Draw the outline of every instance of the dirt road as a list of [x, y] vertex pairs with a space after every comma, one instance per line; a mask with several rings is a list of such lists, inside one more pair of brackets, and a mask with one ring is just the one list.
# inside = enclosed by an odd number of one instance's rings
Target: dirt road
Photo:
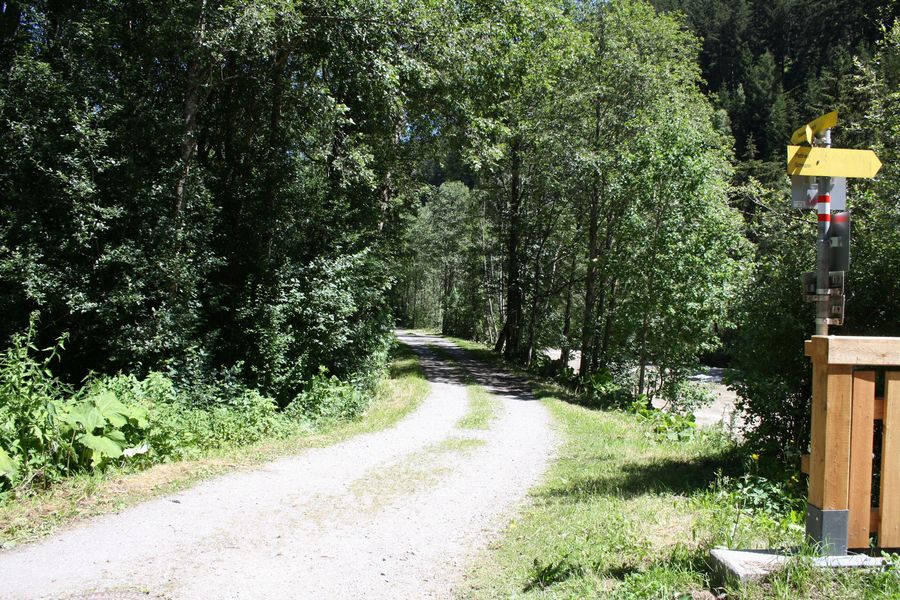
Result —
[[394, 428], [274, 462], [256, 470], [226, 476], [116, 514], [88, 521], [45, 541], [0, 553], [0, 598], [170, 598], [174, 599], [279, 598], [443, 598], [451, 595], [471, 559], [507, 521], [545, 470], [556, 443], [547, 412], [517, 382], [469, 361], [461, 363], [500, 400], [499, 412], [487, 430], [461, 430], [456, 424], [468, 409], [467, 392], [459, 371], [427, 350], [430, 343], [455, 348], [439, 338], [401, 333], [401, 338], [420, 354], [433, 390], [420, 408]]

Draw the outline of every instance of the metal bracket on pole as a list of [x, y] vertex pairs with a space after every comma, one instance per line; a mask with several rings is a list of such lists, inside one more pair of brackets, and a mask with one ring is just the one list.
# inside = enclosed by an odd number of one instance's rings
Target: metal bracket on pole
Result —
[[801, 277], [804, 301], [809, 302], [816, 302], [822, 300], [827, 300], [832, 297], [840, 296], [844, 295], [845, 285], [845, 271], [831, 271], [828, 275], [828, 286], [824, 288], [817, 287], [818, 281], [818, 274], [813, 272], [803, 273]]

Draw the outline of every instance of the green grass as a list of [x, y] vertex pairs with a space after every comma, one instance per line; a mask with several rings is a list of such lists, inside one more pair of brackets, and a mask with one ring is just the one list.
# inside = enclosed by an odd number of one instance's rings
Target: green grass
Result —
[[[349, 488], [357, 500], [357, 506], [348, 508], [356, 509], [363, 508], [371, 512], [375, 512], [394, 502], [437, 485], [446, 476], [453, 471], [448, 465], [448, 460], [452, 455], [463, 456], [486, 444], [485, 440], [463, 437], [451, 437], [429, 445], [386, 466], [377, 467], [353, 483]], [[335, 501], [324, 503], [322, 507], [323, 519], [334, 519]]]
[[472, 575], [465, 596], [475, 598], [499, 598], [537, 596], [552, 598], [571, 598], [605, 596], [666, 598], [706, 587], [704, 575], [698, 570], [703, 534], [694, 528], [695, 513], [701, 509], [691, 496], [706, 489], [716, 478], [716, 463], [726, 462], [729, 445], [719, 436], [701, 436], [690, 445], [663, 446], [650, 437], [631, 414], [594, 411], [550, 398], [546, 402], [566, 441], [544, 484], [533, 491], [533, 503], [519, 519], [510, 524], [503, 540], [485, 557]]
[[464, 454], [472, 451], [477, 448], [484, 447], [487, 443], [484, 439], [467, 437], [450, 437], [427, 447], [427, 451], [442, 453], [451, 453], [449, 452]]
[[484, 430], [489, 429], [492, 421], [497, 418], [502, 406], [498, 399], [488, 392], [484, 387], [472, 384], [467, 386], [468, 402], [468, 406], [467, 413], [458, 421], [456, 426], [461, 429]]
[[202, 480], [233, 471], [251, 468], [262, 463], [311, 448], [332, 445], [359, 434], [382, 430], [391, 426], [418, 407], [430, 389], [416, 354], [407, 346], [399, 344], [394, 352], [387, 376], [378, 386], [372, 403], [364, 415], [354, 421], [333, 423], [315, 433], [210, 452], [197, 459], [156, 465], [139, 472], [129, 472], [113, 469], [100, 474], [78, 475], [66, 479], [47, 490], [0, 504], [0, 547], [8, 547], [43, 537], [82, 518], [118, 511], [151, 498], [185, 489]]
[[565, 390], [549, 382], [533, 382], [534, 391], [548, 407], [563, 439], [562, 446], [543, 483], [531, 491], [531, 504], [507, 527], [502, 537], [478, 558], [457, 595], [462, 598], [690, 598], [704, 590], [725, 591], [729, 598], [900, 598], [900, 575], [894, 570], [881, 573], [818, 571], [801, 556], [786, 570], [757, 585], [720, 590], [708, 564], [709, 550], [718, 546], [749, 549], [803, 547], [802, 512], [777, 503], [783, 499], [765, 480], [754, 477], [757, 466], [735, 442], [717, 430], [702, 431], [683, 441], [662, 441], [636, 415], [618, 411], [593, 410], [573, 403]]
[[456, 426], [461, 429], [478, 430], [486, 430], [490, 428], [490, 423], [498, 417], [502, 409], [502, 403], [484, 387], [476, 384], [474, 379], [461, 365], [451, 352], [440, 346], [431, 344], [428, 349], [444, 361], [453, 365], [459, 373], [460, 378], [466, 384], [468, 399], [467, 413], [457, 422]]

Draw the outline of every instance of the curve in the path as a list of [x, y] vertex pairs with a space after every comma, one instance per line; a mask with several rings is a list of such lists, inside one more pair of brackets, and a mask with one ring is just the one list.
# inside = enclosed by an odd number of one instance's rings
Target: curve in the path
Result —
[[421, 407], [395, 427], [271, 463], [259, 469], [218, 478], [181, 493], [151, 501], [110, 516], [93, 519], [45, 541], [0, 553], [0, 598], [106, 598], [159, 597], [176, 599], [279, 598], [417, 598], [450, 596], [470, 560], [505, 523], [544, 470], [555, 445], [547, 412], [515, 379], [498, 374], [458, 354], [461, 365], [499, 398], [503, 409], [488, 431], [460, 431], [455, 425], [467, 410], [467, 393], [458, 369], [438, 359], [427, 349], [431, 343], [459, 352], [442, 338], [400, 333], [400, 338], [418, 353], [433, 388]]

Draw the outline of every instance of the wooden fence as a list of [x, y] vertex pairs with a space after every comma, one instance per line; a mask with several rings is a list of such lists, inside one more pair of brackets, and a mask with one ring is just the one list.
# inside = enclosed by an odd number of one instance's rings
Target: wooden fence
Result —
[[[846, 511], [846, 547], [839, 547], [835, 553], [843, 554], [847, 548], [869, 548], [871, 534], [877, 534], [877, 546], [883, 548], [900, 548], [900, 369], [900, 352], [900, 338], [832, 336], [814, 336], [806, 345], [806, 353], [813, 361], [813, 390], [810, 455], [804, 458], [804, 471], [809, 474], [808, 504], [820, 511]], [[881, 425], [880, 465], [875, 465], [875, 435], [879, 421]], [[883, 374], [884, 396], [875, 395]], [[872, 507], [873, 488], [878, 490], [878, 506]], [[878, 482], [873, 486], [873, 472], [879, 473]]]

